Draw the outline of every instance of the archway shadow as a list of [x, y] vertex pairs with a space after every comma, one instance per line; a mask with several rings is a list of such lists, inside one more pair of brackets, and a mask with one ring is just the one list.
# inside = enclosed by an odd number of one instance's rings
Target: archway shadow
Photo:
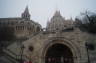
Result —
[[70, 48], [63, 44], [57, 44], [59, 43], [55, 44], [48, 48], [48, 49], [45, 56], [45, 63], [74, 63], [73, 59], [73, 55], [70, 49]]

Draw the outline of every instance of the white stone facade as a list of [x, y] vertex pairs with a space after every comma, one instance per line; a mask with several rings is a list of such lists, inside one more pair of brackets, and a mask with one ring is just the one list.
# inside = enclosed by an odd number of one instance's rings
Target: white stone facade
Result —
[[[88, 33], [86, 32], [82, 32], [79, 28], [75, 27], [73, 21], [71, 20], [66, 20], [61, 16], [59, 11], [56, 11], [56, 12], [53, 17], [47, 24], [46, 30], [43, 31], [43, 30], [39, 32], [34, 35], [29, 36], [29, 39], [21, 43], [23, 44], [20, 44], [25, 46], [23, 47], [25, 47], [23, 52], [24, 58], [24, 59], [29, 61], [30, 59], [32, 62], [33, 63], [47, 63], [44, 61], [46, 61], [45, 57], [46, 57], [47, 52], [50, 47], [55, 44], [60, 44], [65, 45], [69, 48], [72, 53], [73, 57], [72, 56], [73, 62], [74, 63], [88, 63], [88, 61], [89, 59], [91, 63], [96, 63], [96, 59], [95, 61], [96, 55], [96, 49], [93, 51], [89, 51], [90, 55], [89, 53], [90, 56], [88, 60], [88, 51], [87, 53], [85, 43], [92, 39], [96, 40], [96, 36]], [[9, 48], [14, 53], [18, 55], [20, 54], [20, 46], [19, 48], [17, 43], [13, 43], [15, 44], [10, 44], [12, 45], [8, 46], [8, 50]], [[30, 47], [34, 48], [31, 50], [28, 48]]]
[[36, 22], [35, 22], [32, 20], [30, 20], [30, 16], [29, 11], [27, 6], [25, 10], [22, 14], [21, 17], [11, 18], [0, 18], [0, 27], [4, 27], [5, 26], [14, 28], [15, 32], [16, 33], [14, 33], [16, 37], [20, 38], [21, 37], [25, 37], [31, 35], [35, 32], [36, 32], [40, 31], [42, 27], [41, 26], [41, 25]]
[[52, 31], [61, 30], [71, 27], [73, 27], [73, 20], [69, 19], [71, 20], [65, 20], [64, 17], [61, 16], [60, 11], [56, 11], [54, 15], [51, 19], [52, 20], [48, 21], [46, 29], [48, 30], [46, 31]]

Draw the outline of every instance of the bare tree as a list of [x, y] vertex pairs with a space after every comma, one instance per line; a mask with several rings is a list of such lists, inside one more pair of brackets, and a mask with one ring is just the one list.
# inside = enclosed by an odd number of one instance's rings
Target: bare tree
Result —
[[78, 25], [80, 25], [80, 28], [84, 29], [89, 32], [92, 33], [96, 33], [96, 14], [91, 12], [85, 11], [87, 12], [81, 13], [81, 16], [84, 16], [80, 19], [81, 18], [75, 18], [77, 19], [81, 22], [83, 23]]

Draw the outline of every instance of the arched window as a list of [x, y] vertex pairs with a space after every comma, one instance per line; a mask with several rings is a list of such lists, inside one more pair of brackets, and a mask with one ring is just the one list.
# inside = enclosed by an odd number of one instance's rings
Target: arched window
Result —
[[37, 27], [36, 31], [38, 31], [36, 32], [40, 31], [40, 27]]

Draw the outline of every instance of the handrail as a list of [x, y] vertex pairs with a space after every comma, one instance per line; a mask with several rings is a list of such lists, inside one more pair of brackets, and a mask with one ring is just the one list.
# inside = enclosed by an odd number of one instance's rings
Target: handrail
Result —
[[[12, 50], [6, 49], [2, 51], [6, 52], [5, 53], [16, 60], [20, 59], [20, 56], [22, 55], [18, 55], [11, 51]], [[28, 57], [23, 55], [23, 59], [30, 59]], [[17, 59], [17, 57], [18, 57], [18, 58]]]
[[[17, 58], [14, 58], [12, 55], [8, 54], [8, 52], [4, 50], [3, 49], [4, 53], [4, 56], [8, 58], [7, 59], [13, 62], [17, 62], [15, 63], [19, 62], [15, 59]], [[7, 52], [7, 53], [6, 54], [6, 52]]]
[[14, 63], [15, 61], [17, 63], [18, 61], [13, 57], [5, 53], [5, 58], [7, 55], [7, 59]]
[[31, 37], [35, 36], [41, 32], [43, 31], [38, 31], [40, 32], [36, 32], [29, 36], [28, 38], [33, 38]]

